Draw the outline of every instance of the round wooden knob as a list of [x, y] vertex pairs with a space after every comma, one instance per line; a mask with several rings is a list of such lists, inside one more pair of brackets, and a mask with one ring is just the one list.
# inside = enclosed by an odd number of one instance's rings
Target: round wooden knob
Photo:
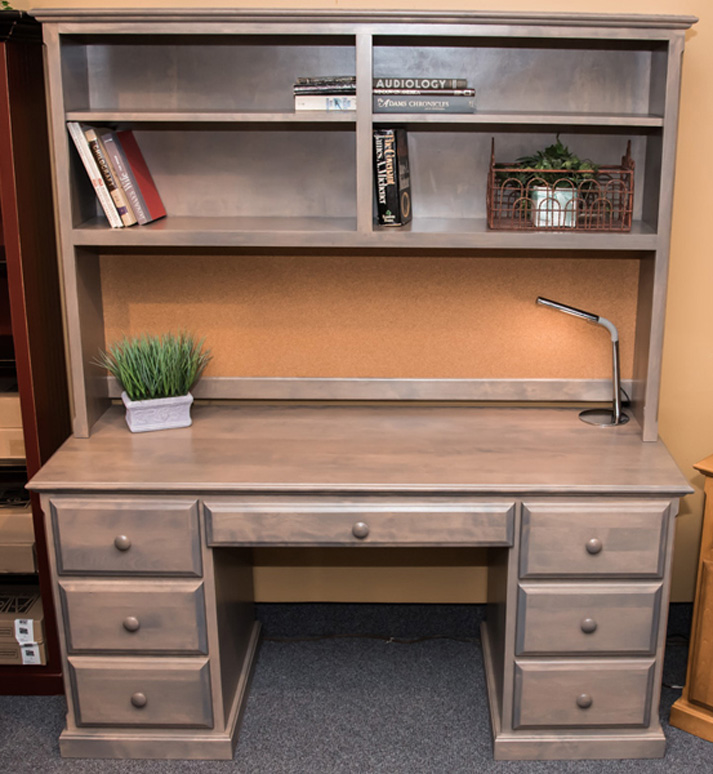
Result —
[[602, 551], [603, 545], [601, 540], [597, 538], [592, 538], [586, 542], [586, 549], [588, 553], [594, 555], [599, 553]]
[[114, 542], [115, 547], [120, 551], [126, 551], [130, 549], [131, 545], [131, 540], [125, 535], [119, 535], [115, 537]]
[[594, 619], [590, 618], [584, 618], [581, 622], [581, 630], [585, 633], [590, 634], [596, 631], [597, 627], [597, 623]]
[[131, 697], [131, 702], [134, 707], [139, 708], [143, 708], [147, 703], [147, 698], [145, 694], [140, 692], [135, 692]]
[[355, 523], [352, 528], [352, 533], [356, 538], [363, 539], [367, 537], [369, 533], [369, 527], [367, 523], [359, 521]]
[[123, 622], [123, 626], [127, 632], [136, 632], [140, 627], [140, 623], [138, 619], [134, 616], [127, 616]]
[[578, 707], [582, 709], [587, 709], [592, 706], [593, 700], [591, 695], [586, 693], [581, 693], [577, 698], [576, 702]]

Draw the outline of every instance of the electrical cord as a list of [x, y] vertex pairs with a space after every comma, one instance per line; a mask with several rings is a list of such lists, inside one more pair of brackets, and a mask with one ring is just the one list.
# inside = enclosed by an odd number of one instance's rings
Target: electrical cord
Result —
[[369, 634], [332, 634], [330, 635], [300, 636], [290, 637], [264, 636], [263, 641], [287, 643], [310, 642], [334, 639], [369, 639], [382, 641], [388, 644], [401, 644], [410, 645], [432, 640], [448, 640], [465, 643], [479, 643], [480, 639], [476, 637], [459, 637], [447, 635], [436, 635], [424, 636], [413, 638], [401, 638], [387, 635]]

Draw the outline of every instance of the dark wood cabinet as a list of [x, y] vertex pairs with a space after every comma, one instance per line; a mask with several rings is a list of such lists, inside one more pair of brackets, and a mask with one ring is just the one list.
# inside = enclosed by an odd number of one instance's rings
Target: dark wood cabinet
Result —
[[[19, 399], [25, 459], [0, 460], [0, 464], [25, 464], [28, 479], [38, 470], [70, 432], [71, 427], [61, 314], [59, 275], [57, 264], [44, 82], [41, 25], [22, 11], [1, 11], [0, 16], [0, 211], [3, 239], [3, 273], [0, 322], [2, 355]], [[61, 668], [42, 517], [36, 495], [31, 495], [37, 564], [37, 577], [21, 578], [38, 584], [43, 600], [47, 664], [42, 666], [0, 666], [0, 692], [8, 694], [49, 694], [62, 692]]]

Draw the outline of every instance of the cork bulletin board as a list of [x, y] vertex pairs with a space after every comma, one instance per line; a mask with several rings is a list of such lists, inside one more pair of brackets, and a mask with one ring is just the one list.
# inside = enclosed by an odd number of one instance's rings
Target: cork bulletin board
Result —
[[539, 294], [611, 319], [620, 331], [622, 376], [631, 379], [639, 267], [638, 259], [608, 253], [606, 257], [581, 257], [516, 254], [495, 257], [437, 252], [377, 256], [371, 253], [321, 254], [313, 250], [307, 253], [173, 254], [103, 255], [101, 261], [102, 287], [107, 345], [122, 336], [182, 329], [204, 337], [215, 356], [205, 376], [237, 377], [522, 378], [595, 379], [611, 376], [611, 354], [608, 334], [602, 328], [534, 304]]

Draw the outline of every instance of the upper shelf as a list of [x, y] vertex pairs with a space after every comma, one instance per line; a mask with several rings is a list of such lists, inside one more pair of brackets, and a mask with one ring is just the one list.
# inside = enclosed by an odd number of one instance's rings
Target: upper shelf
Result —
[[[506, 111], [500, 112], [478, 111], [474, 113], [454, 114], [422, 113], [373, 113], [372, 122], [387, 124], [400, 123], [455, 124], [561, 127], [608, 127], [659, 128], [663, 126], [663, 116], [651, 114], [627, 114], [544, 112]], [[105, 110], [74, 110], [67, 113], [66, 120], [95, 124], [216, 124], [227, 123], [353, 123], [356, 119], [356, 111], [309, 111], [297, 112], [286, 109], [274, 111], [197, 111]]]

